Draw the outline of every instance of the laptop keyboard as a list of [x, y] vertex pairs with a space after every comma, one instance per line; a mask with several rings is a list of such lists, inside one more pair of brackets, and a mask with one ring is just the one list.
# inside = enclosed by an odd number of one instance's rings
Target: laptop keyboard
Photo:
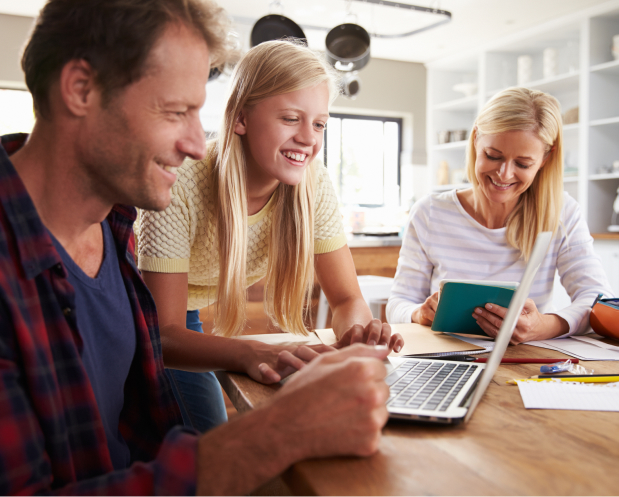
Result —
[[393, 407], [403, 407], [415, 409], [446, 411], [451, 403], [477, 368], [469, 365], [446, 362], [431, 362], [408, 360], [387, 376], [385, 380], [390, 389], [390, 398], [386, 405]]

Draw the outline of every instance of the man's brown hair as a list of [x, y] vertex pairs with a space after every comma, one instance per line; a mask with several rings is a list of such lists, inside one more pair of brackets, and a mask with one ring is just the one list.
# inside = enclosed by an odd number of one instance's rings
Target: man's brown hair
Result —
[[208, 44], [212, 68], [225, 61], [228, 20], [224, 11], [210, 0], [49, 0], [40, 13], [22, 57], [22, 68], [25, 74], [26, 83], [32, 95], [37, 116], [47, 117], [49, 110], [49, 89], [66, 63], [75, 59], [87, 61], [94, 70], [105, 101], [116, 91], [140, 79], [144, 74], [148, 57], [153, 46], [170, 23], [181, 23], [194, 30]]

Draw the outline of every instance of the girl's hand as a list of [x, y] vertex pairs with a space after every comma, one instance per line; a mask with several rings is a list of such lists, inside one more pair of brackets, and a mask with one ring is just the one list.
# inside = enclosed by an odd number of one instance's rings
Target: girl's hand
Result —
[[387, 345], [391, 351], [399, 352], [404, 345], [404, 341], [400, 334], [391, 335], [391, 326], [387, 323], [383, 323], [378, 319], [372, 319], [368, 325], [364, 327], [359, 324], [354, 325], [342, 335], [334, 347], [338, 349], [357, 343], [362, 343], [370, 345]]
[[424, 303], [412, 313], [412, 317], [411, 318], [412, 322], [428, 326], [432, 325], [435, 315], [438, 304], [438, 292], [436, 292], [429, 297], [428, 297]]
[[278, 346], [265, 344], [256, 341], [252, 342], [252, 356], [246, 363], [246, 372], [252, 379], [265, 384], [271, 384], [276, 383], [293, 373], [303, 368], [309, 362], [323, 353], [336, 350], [334, 348], [326, 345], [300, 346]]
[[[510, 343], [515, 344], [535, 340], [541, 340], [556, 337], [569, 331], [569, 326], [565, 320], [554, 314], [541, 314], [532, 299], [527, 299], [524, 306], [513, 333]], [[495, 304], [486, 304], [485, 308], [476, 308], [473, 316], [476, 320], [478, 324], [487, 335], [494, 338], [498, 335], [499, 330], [507, 313], [507, 308], [502, 307]]]

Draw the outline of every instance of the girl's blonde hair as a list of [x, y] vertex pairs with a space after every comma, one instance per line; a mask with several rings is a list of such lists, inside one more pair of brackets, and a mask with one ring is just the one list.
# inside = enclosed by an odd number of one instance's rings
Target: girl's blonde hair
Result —
[[[220, 272], [214, 323], [214, 332], [228, 336], [239, 334], [244, 327], [246, 316], [247, 211], [246, 160], [240, 136], [233, 131], [242, 109], [255, 105], [267, 98], [327, 83], [332, 103], [337, 95], [337, 78], [333, 69], [319, 56], [306, 47], [292, 41], [269, 41], [252, 48], [239, 61], [233, 73], [224, 117], [217, 140], [209, 147], [214, 161], [213, 180], [217, 194], [217, 226]], [[305, 305], [312, 294], [314, 277], [314, 203], [317, 160], [307, 166], [300, 184], [293, 186], [280, 183], [274, 193], [272, 222], [265, 290], [264, 303], [267, 314], [281, 329], [300, 334], [307, 334], [303, 318], [309, 308]]]
[[517, 205], [506, 221], [506, 237], [509, 244], [520, 251], [525, 260], [529, 259], [537, 234], [543, 231], [556, 231], [559, 225], [563, 201], [563, 144], [560, 105], [554, 97], [543, 92], [524, 88], [510, 88], [496, 94], [482, 109], [476, 120], [469, 138], [467, 149], [467, 176], [472, 185], [476, 195], [480, 195], [480, 186], [475, 174], [476, 150], [476, 141], [479, 136], [495, 134], [511, 131], [533, 131], [545, 146], [544, 165], [537, 173], [531, 185], [520, 197]]

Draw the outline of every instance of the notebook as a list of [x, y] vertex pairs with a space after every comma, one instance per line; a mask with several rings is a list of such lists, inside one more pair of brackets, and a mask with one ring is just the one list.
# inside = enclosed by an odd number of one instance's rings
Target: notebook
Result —
[[515, 325], [527, 298], [535, 275], [548, 249], [552, 236], [551, 232], [542, 232], [538, 236], [521, 281], [511, 300], [508, 310], [487, 363], [470, 363], [454, 361], [429, 360], [421, 358], [389, 358], [391, 365], [390, 371], [385, 380], [390, 387], [390, 396], [386, 406], [391, 418], [447, 424], [454, 424], [468, 421], [482, 398], [509, 344]]
[[476, 307], [482, 307], [487, 303], [493, 303], [504, 307], [508, 307], [515, 290], [519, 284], [510, 282], [485, 281], [447, 280], [441, 280], [439, 294], [439, 302], [431, 329], [440, 332], [469, 334], [486, 336], [472, 315]]
[[[486, 351], [484, 347], [478, 344], [468, 343], [452, 336], [432, 332], [430, 328], [416, 323], [408, 323], [404, 324], [395, 324], [391, 325], [392, 333], [400, 333], [404, 340], [404, 346], [400, 352], [391, 352], [390, 356], [421, 356], [426, 355], [435, 357], [436, 356], [458, 355], [482, 353]], [[319, 329], [314, 331], [322, 342], [327, 345], [333, 345], [337, 340], [336, 336], [332, 329]]]

